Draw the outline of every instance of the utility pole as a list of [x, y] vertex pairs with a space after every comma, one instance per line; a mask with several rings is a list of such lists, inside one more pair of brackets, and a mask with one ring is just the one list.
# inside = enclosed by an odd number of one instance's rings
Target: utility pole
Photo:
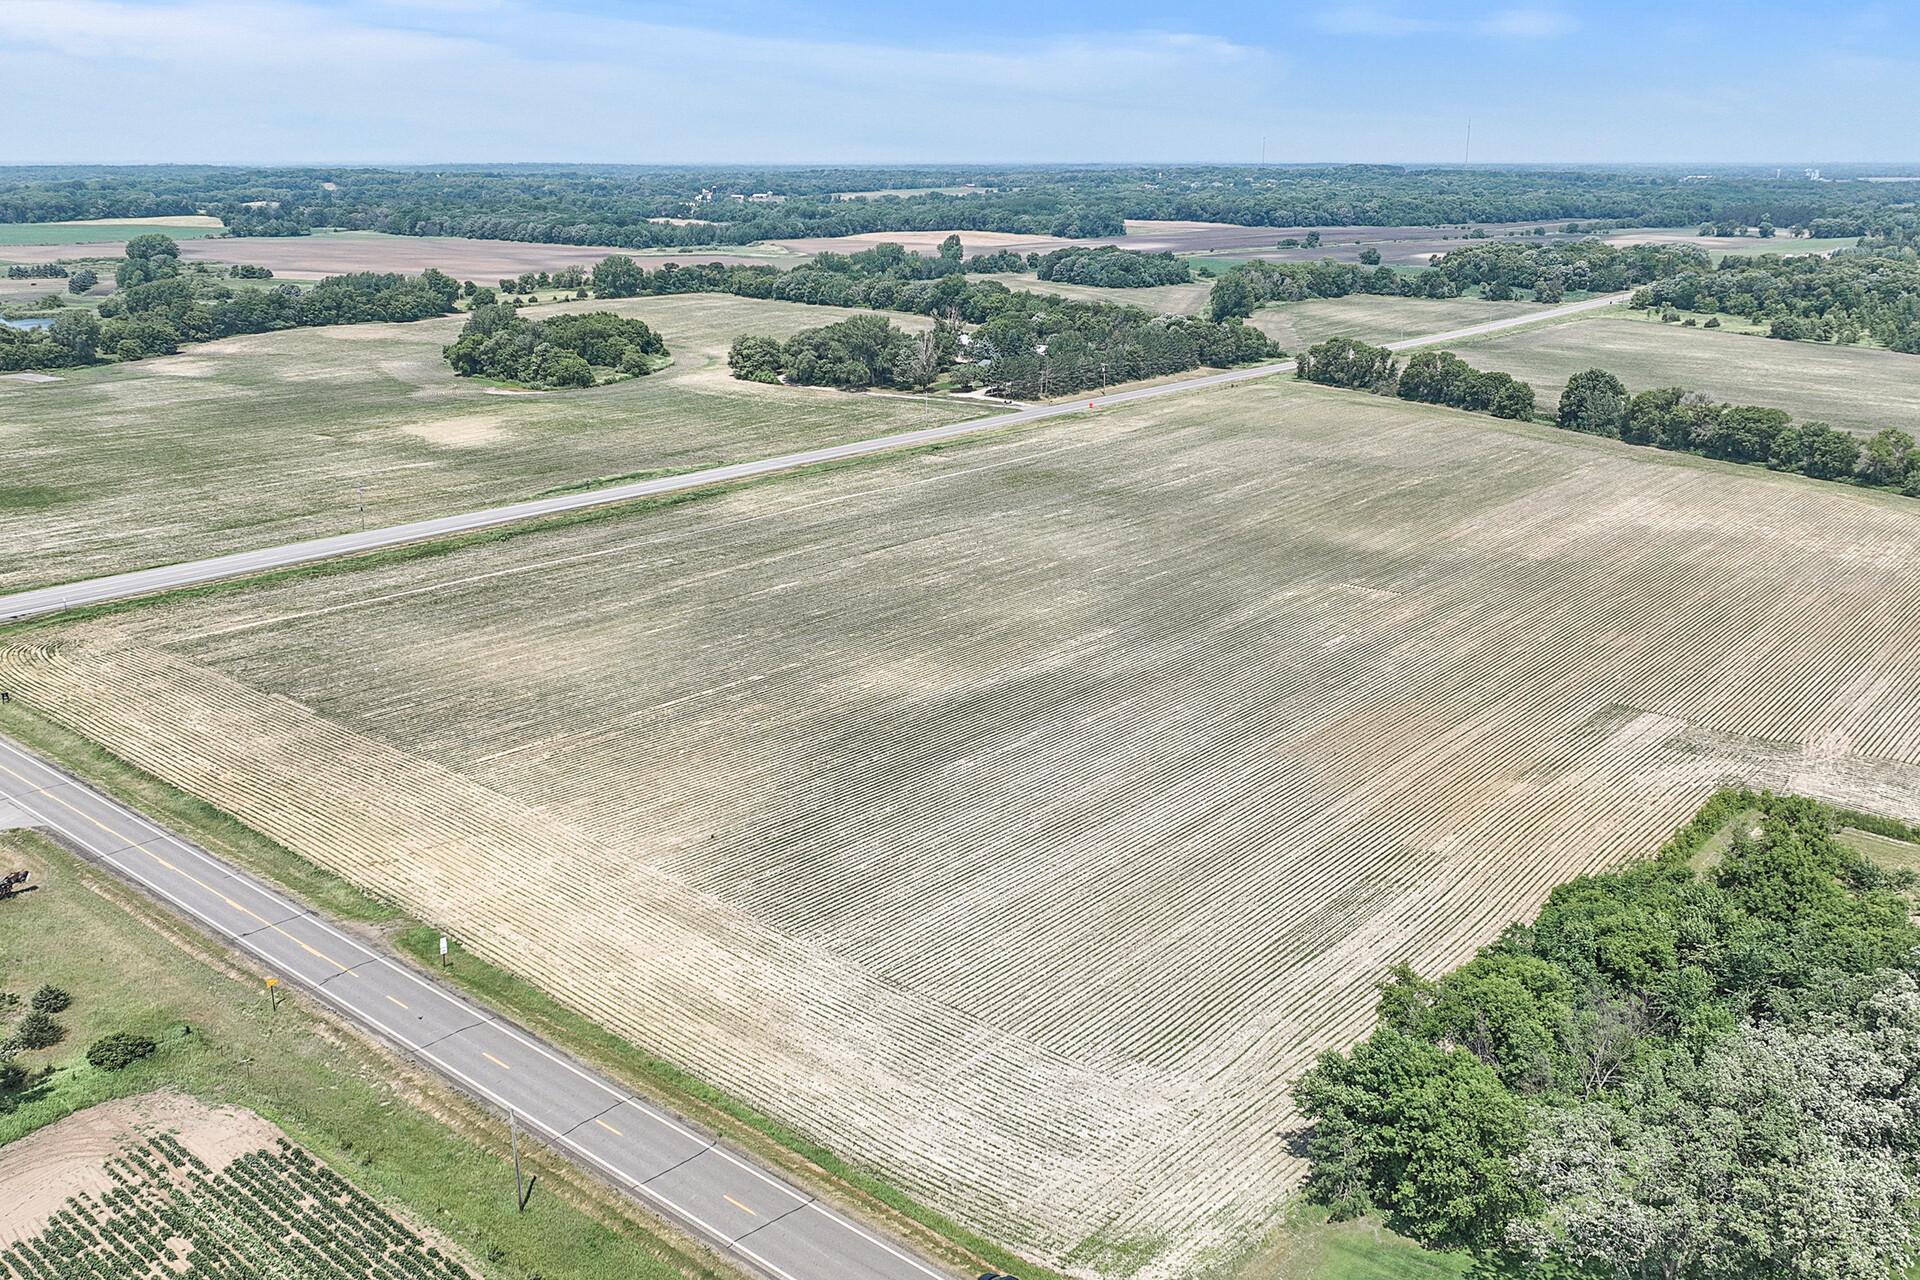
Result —
[[513, 1163], [516, 1181], [516, 1200], [517, 1212], [523, 1212], [528, 1198], [522, 1172], [518, 1140], [517, 1115], [509, 1109], [510, 1135]]

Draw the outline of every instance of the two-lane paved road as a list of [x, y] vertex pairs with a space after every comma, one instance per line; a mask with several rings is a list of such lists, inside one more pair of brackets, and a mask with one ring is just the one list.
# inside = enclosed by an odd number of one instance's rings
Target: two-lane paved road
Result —
[[[966, 436], [1085, 411], [1088, 406], [1107, 407], [1291, 372], [1296, 364], [1291, 360], [1199, 376], [1060, 404], [1032, 406], [1008, 413], [587, 491], [120, 574], [0, 596], [0, 621], [47, 615], [70, 609], [580, 510], [648, 498], [810, 466], [943, 442]], [[1614, 305], [1630, 295], [1614, 294], [1385, 344], [1390, 350], [1404, 350], [1466, 339]]]
[[[457, 996], [406, 965], [371, 950], [347, 933], [256, 880], [84, 785], [5, 739], [0, 739], [0, 811], [10, 806], [30, 821], [172, 906], [259, 963], [261, 973], [306, 990], [485, 1102], [516, 1116], [522, 1126], [621, 1188], [673, 1217], [772, 1280], [944, 1280], [943, 1274], [687, 1124], [547, 1047], [512, 1023]], [[511, 1195], [503, 1168], [502, 1196]]]

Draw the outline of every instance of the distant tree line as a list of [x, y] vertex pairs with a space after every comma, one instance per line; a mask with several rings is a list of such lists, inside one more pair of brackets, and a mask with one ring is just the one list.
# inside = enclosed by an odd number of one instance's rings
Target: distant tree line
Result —
[[1265, 303], [1341, 297], [1357, 293], [1444, 299], [1478, 288], [1485, 299], [1508, 300], [1524, 289], [1541, 303], [1559, 303], [1568, 292], [1614, 292], [1691, 269], [1707, 269], [1711, 263], [1702, 250], [1673, 246], [1617, 246], [1594, 240], [1538, 244], [1491, 239], [1441, 255], [1428, 267], [1413, 272], [1325, 260], [1310, 262], [1272, 262], [1256, 260], [1231, 268], [1217, 279], [1209, 296], [1209, 313], [1217, 319], [1248, 315]]
[[308, 326], [419, 319], [451, 313], [462, 286], [432, 268], [415, 277], [386, 273], [355, 273], [327, 278], [304, 290], [293, 285], [232, 289], [209, 275], [181, 272], [176, 243], [162, 235], [142, 235], [131, 240], [116, 275], [120, 290], [100, 303], [97, 316], [81, 309], [57, 314], [51, 327], [27, 331], [0, 326], [0, 370], [24, 370], [71, 367], [106, 359], [129, 360], [175, 352], [181, 345], [234, 335]]
[[1706, 265], [1654, 281], [1634, 293], [1634, 307], [1731, 314], [1769, 325], [1769, 337], [1850, 344], [1869, 338], [1894, 351], [1920, 355], [1920, 257], [1909, 250], [1898, 253], [1725, 257], [1716, 269]]
[[1532, 420], [1535, 415], [1535, 394], [1530, 386], [1502, 372], [1476, 370], [1451, 352], [1435, 350], [1418, 351], [1401, 370], [1391, 351], [1349, 338], [1335, 337], [1312, 346], [1297, 358], [1296, 377], [1302, 380], [1479, 412], [1513, 420]]
[[12, 279], [66, 279], [69, 274], [67, 267], [58, 263], [41, 263], [39, 264], [15, 264], [7, 266], [6, 277]]
[[1097, 248], [1072, 247], [1029, 256], [1030, 263], [1042, 281], [1115, 288], [1156, 286], [1191, 282], [1192, 274], [1189, 264], [1168, 253], [1143, 253], [1109, 246]]
[[664, 340], [643, 321], [603, 312], [564, 314], [533, 321], [518, 314], [514, 306], [483, 302], [473, 307], [458, 339], [443, 350], [445, 357], [457, 375], [487, 377], [538, 388], [586, 387], [614, 377], [645, 376], [653, 370], [655, 360], [668, 354]]
[[[1274, 166], [830, 167], [450, 166], [437, 169], [153, 167], [19, 167], [0, 177], [0, 221], [28, 222], [209, 213], [238, 235], [301, 235], [316, 227], [634, 247], [669, 247], [886, 231], [973, 230], [1083, 237], [1124, 235], [1127, 219], [1197, 220], [1270, 227], [1386, 226], [1518, 222], [1674, 226], [1771, 224], [1853, 235], [1884, 228], [1920, 200], [1920, 183], [1812, 182], [1753, 169], [1694, 174], [1671, 168], [1485, 168], [1367, 165]], [[974, 190], [836, 200], [840, 192], [963, 187]]]
[[[1464, 965], [1433, 979], [1398, 967], [1380, 993], [1377, 1030], [1349, 1052], [1326, 1053], [1295, 1090], [1312, 1123], [1308, 1193], [1343, 1218], [1371, 1212], [1425, 1245], [1472, 1250], [1489, 1274], [1713, 1280], [1744, 1278], [1875, 1280], [1911, 1270], [1920, 1235], [1920, 957], [1920, 932], [1910, 915], [1911, 872], [1886, 871], [1841, 841], [1839, 827], [1863, 820], [1806, 800], [1729, 791], [1650, 859], [1559, 885], [1531, 924], [1516, 924]], [[1695, 862], [1732, 825], [1731, 844], [1703, 871]]]

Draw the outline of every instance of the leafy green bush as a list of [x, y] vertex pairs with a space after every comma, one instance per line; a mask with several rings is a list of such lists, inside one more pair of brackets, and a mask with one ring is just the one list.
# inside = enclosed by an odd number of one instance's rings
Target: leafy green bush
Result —
[[95, 1041], [87, 1050], [85, 1055], [89, 1064], [100, 1070], [112, 1072], [124, 1069], [136, 1061], [151, 1055], [157, 1050], [156, 1042], [150, 1038], [126, 1033], [111, 1033]]
[[71, 997], [67, 991], [47, 984], [35, 991], [31, 998], [31, 1008], [49, 1015], [61, 1012], [71, 1005]]

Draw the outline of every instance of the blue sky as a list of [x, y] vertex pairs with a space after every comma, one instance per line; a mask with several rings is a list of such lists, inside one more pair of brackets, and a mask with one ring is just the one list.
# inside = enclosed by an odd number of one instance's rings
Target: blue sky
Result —
[[1275, 161], [1458, 161], [1471, 116], [1476, 161], [1836, 162], [1919, 159], [1920, 21], [1915, 5], [1747, 2], [1279, 3], [947, 3], [547, 0], [0, 0], [0, 78], [12, 103], [0, 162], [597, 162], [1232, 161]]

